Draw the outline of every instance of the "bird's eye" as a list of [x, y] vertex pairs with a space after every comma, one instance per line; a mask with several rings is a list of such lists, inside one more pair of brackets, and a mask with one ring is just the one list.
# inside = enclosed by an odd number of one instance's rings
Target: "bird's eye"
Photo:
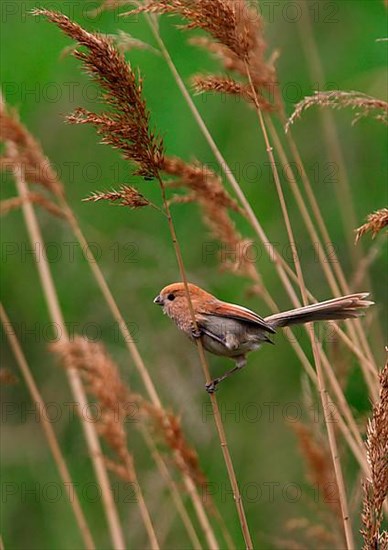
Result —
[[171, 294], [168, 294], [167, 298], [169, 301], [173, 301], [175, 299], [175, 295], [173, 293], [169, 293]]

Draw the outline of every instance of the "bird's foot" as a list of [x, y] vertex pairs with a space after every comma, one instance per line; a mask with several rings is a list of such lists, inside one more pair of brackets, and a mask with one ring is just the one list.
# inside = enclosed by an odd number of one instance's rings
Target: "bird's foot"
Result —
[[197, 339], [201, 337], [202, 335], [202, 333], [200, 329], [193, 329], [191, 333], [194, 339]]
[[219, 378], [215, 379], [205, 385], [206, 390], [209, 394], [213, 394], [217, 389], [217, 386], [220, 380]]

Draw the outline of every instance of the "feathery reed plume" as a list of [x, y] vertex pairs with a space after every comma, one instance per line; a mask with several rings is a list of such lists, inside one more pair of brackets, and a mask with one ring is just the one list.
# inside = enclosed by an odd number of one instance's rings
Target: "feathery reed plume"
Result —
[[178, 15], [190, 21], [185, 27], [189, 29], [198, 28], [205, 30], [213, 36], [215, 40], [226, 46], [237, 56], [243, 59], [247, 58], [252, 47], [252, 43], [256, 35], [256, 29], [254, 26], [254, 18], [250, 19], [244, 16], [244, 3], [239, 0], [232, 2], [228, 0], [199, 0], [195, 2], [191, 0], [152, 0], [146, 2], [145, 6], [141, 6], [130, 13], [138, 13], [145, 12]]
[[[43, 15], [81, 45], [87, 48], [87, 53], [76, 50], [73, 55], [82, 61], [87, 71], [105, 92], [103, 100], [111, 107], [110, 111], [99, 115], [79, 108], [70, 118], [70, 122], [85, 124], [89, 123], [96, 127], [97, 131], [102, 137], [102, 142], [120, 150], [126, 159], [136, 163], [138, 168], [135, 173], [142, 176], [147, 180], [156, 178], [160, 187], [165, 211], [181, 277], [187, 287], [187, 278], [180, 249], [166, 196], [165, 186], [160, 175], [160, 167], [163, 162], [164, 153], [162, 140], [156, 136], [149, 126], [149, 115], [142, 97], [141, 79], [136, 77], [122, 54], [115, 50], [111, 42], [106, 38], [86, 31], [63, 15], [59, 13], [46, 10], [34, 10], [34, 15]], [[252, 544], [241, 497], [217, 403], [213, 395], [212, 400], [215, 420], [228, 473], [231, 483], [242, 530], [248, 547], [252, 548]], [[211, 527], [203, 513], [203, 503], [198, 503], [196, 510], [206, 530], [206, 537], [211, 547], [218, 546]], [[211, 378], [201, 341], [198, 340], [198, 350], [206, 381], [210, 382]], [[152, 387], [152, 401], [160, 401], [153, 387]], [[190, 311], [195, 327], [196, 323], [191, 302], [189, 299]]]
[[64, 190], [60, 181], [47, 158], [44, 154], [41, 147], [37, 141], [18, 120], [16, 112], [7, 110], [2, 100], [0, 103], [0, 141], [12, 143], [15, 147], [17, 154], [11, 156], [7, 154], [0, 159], [0, 167], [5, 169], [12, 170], [17, 166], [21, 166], [23, 168], [25, 180], [30, 184], [36, 184], [41, 185], [57, 196], [63, 196]]
[[206, 478], [200, 467], [197, 452], [188, 443], [184, 435], [179, 418], [171, 412], [166, 411], [148, 404], [143, 405], [147, 412], [154, 422], [155, 430], [161, 434], [166, 444], [173, 452], [174, 462], [181, 471], [188, 474], [197, 485], [202, 486], [206, 483]]
[[99, 413], [96, 418], [96, 424], [100, 433], [115, 454], [116, 460], [106, 459], [107, 467], [124, 480], [134, 484], [139, 508], [149, 539], [151, 547], [157, 549], [159, 546], [137, 476], [133, 457], [127, 447], [127, 437], [125, 427], [125, 421], [128, 416], [128, 411], [133, 412], [133, 404], [136, 397], [132, 395], [122, 381], [116, 366], [106, 353], [104, 348], [101, 344], [89, 342], [84, 338], [77, 336], [71, 341], [59, 341], [49, 347], [60, 356], [65, 367], [78, 369], [86, 384], [86, 392], [95, 397], [99, 406]]
[[379, 232], [384, 228], [388, 226], [388, 208], [383, 208], [379, 210], [368, 215], [366, 223], [365, 223], [356, 230], [356, 236], [355, 243], [357, 243], [361, 237], [365, 234], [369, 232], [372, 234], [372, 239], [374, 239]]
[[244, 84], [228, 76], [211, 75], [207, 76], [201, 75], [195, 75], [191, 80], [194, 89], [197, 94], [213, 92], [240, 97], [241, 98], [249, 102], [255, 103], [256, 98], [259, 105], [262, 110], [270, 111], [274, 110], [274, 106], [261, 95], [252, 93], [251, 86], [247, 84]]
[[[294, 518], [288, 521], [286, 525], [287, 530], [294, 531], [299, 530], [308, 547], [320, 548], [324, 549], [329, 547], [338, 548], [343, 546], [342, 523], [342, 512], [337, 481], [333, 469], [330, 449], [322, 434], [311, 424], [307, 425], [301, 422], [290, 424], [297, 437], [300, 451], [306, 465], [306, 476], [309, 482], [314, 489], [314, 508], [318, 519], [317, 522], [311, 523], [305, 518]], [[307, 402], [312, 403], [312, 397], [309, 391], [304, 397]], [[323, 504], [318, 507], [316, 503]], [[310, 422], [314, 422], [311, 417]]]
[[325, 92], [315, 92], [315, 96], [307, 96], [297, 104], [293, 113], [287, 122], [285, 128], [287, 132], [292, 124], [301, 116], [304, 111], [313, 106], [330, 107], [337, 109], [349, 107], [357, 111], [353, 120], [353, 124], [363, 117], [371, 117], [388, 125], [388, 102], [354, 91], [348, 92], [337, 90]]
[[122, 185], [118, 191], [114, 190], [101, 192], [94, 192], [88, 197], [82, 200], [85, 202], [98, 202], [102, 200], [104, 201], [117, 202], [122, 206], [127, 206], [127, 207], [135, 209], [147, 206], [151, 204], [138, 190], [133, 187], [125, 185]]
[[248, 102], [259, 106], [261, 110], [270, 112], [275, 110], [275, 106], [261, 94], [256, 91], [253, 95], [251, 87], [249, 84], [243, 84], [229, 77], [211, 75], [209, 76], [195, 75], [191, 80], [194, 90], [197, 94], [213, 92], [240, 97]]
[[128, 415], [128, 404], [134, 403], [134, 397], [121, 380], [117, 367], [109, 357], [101, 344], [91, 342], [77, 335], [72, 341], [65, 342], [59, 341], [51, 345], [50, 349], [55, 353], [60, 356], [66, 368], [74, 368], [78, 370], [86, 383], [86, 391], [98, 400], [99, 412], [97, 416], [97, 426], [99, 431], [116, 455], [119, 463], [126, 470], [126, 481], [134, 482], [133, 459], [127, 448], [127, 439], [124, 422]]
[[76, 368], [82, 375], [87, 385], [86, 389], [89, 394], [96, 398], [99, 408], [99, 414], [97, 418], [97, 426], [101, 434], [118, 457], [118, 461], [106, 459], [108, 467], [120, 477], [130, 482], [134, 481], [134, 467], [132, 455], [128, 451], [125, 421], [130, 413], [132, 420], [135, 405], [137, 414], [137, 420], [141, 421], [150, 420], [156, 432], [160, 434], [164, 440], [167, 447], [172, 451], [175, 464], [182, 471], [190, 475], [194, 482], [201, 485], [206, 481], [203, 473], [200, 468], [197, 453], [188, 443], [183, 433], [179, 419], [173, 413], [151, 404], [140, 395], [131, 391], [121, 379], [118, 368], [109, 356], [101, 343], [92, 342], [77, 336], [72, 342], [57, 342], [51, 346], [52, 351], [60, 355], [66, 368]]
[[29, 202], [40, 206], [51, 214], [57, 217], [67, 219], [65, 213], [54, 203], [41, 194], [39, 193], [29, 193], [24, 197], [14, 197], [7, 199], [2, 200], [0, 203], [0, 215], [4, 215], [16, 209], [19, 209], [24, 203]]
[[195, 75], [192, 80], [192, 82], [194, 89], [197, 93], [211, 92], [213, 91], [221, 93], [243, 97], [251, 101], [252, 97], [249, 86], [240, 83], [227, 76], [223, 76], [211, 75], [207, 76], [203, 75]]
[[[144, 42], [119, 29], [117, 34], [109, 34], [105, 36], [115, 44], [120, 52], [123, 53], [130, 51], [134, 49], [140, 49], [149, 51], [158, 55], [160, 55], [160, 52], [145, 42]], [[61, 58], [65, 57], [73, 54], [77, 47], [76, 42], [73, 45], [67, 46], [62, 50], [61, 54]]]
[[317, 437], [317, 433], [308, 426], [299, 422], [291, 425], [298, 439], [299, 447], [302, 455], [306, 461], [308, 478], [311, 484], [318, 488], [322, 496], [322, 501], [328, 505], [336, 516], [340, 517], [341, 512], [337, 486], [334, 474], [329, 450], [322, 439]]
[[86, 52], [74, 50], [73, 55], [82, 62], [86, 71], [92, 78], [104, 91], [104, 105], [110, 106], [110, 111], [97, 114], [82, 108], [76, 109], [74, 113], [66, 118], [70, 123], [79, 124], [92, 124], [102, 139], [102, 143], [107, 144], [121, 151], [125, 159], [131, 161], [138, 166], [134, 173], [148, 179], [156, 176], [163, 157], [163, 146], [162, 139], [156, 136], [150, 128], [149, 114], [142, 96], [142, 81], [140, 76], [137, 77], [122, 55], [113, 46], [113, 41], [102, 35], [88, 32], [62, 14], [42, 9], [35, 9], [33, 15], [42, 15], [55, 24], [66, 34], [80, 45], [86, 48]]
[[243, 212], [236, 201], [231, 197], [225, 189], [218, 175], [206, 166], [196, 163], [189, 164], [177, 157], [165, 157], [161, 167], [164, 172], [170, 175], [179, 178], [168, 185], [171, 187], [190, 189], [196, 197], [206, 198], [210, 202], [215, 203], [221, 208], [227, 208], [243, 215]]
[[[128, 14], [145, 12], [178, 15], [190, 22], [182, 27], [188, 29], [200, 28], [209, 33], [212, 38], [205, 38], [195, 39], [195, 44], [204, 47], [221, 59], [226, 70], [235, 72], [247, 79], [247, 66], [257, 94], [262, 100], [262, 108], [271, 108], [270, 103], [264, 100], [262, 96], [263, 91], [268, 92], [272, 98], [276, 87], [276, 74], [274, 66], [274, 58], [266, 61], [265, 54], [267, 46], [263, 37], [262, 20], [260, 14], [244, 0], [199, 0], [195, 2], [188, 0], [151, 0]], [[246, 87], [229, 79], [217, 77], [211, 77], [213, 85], [212, 90], [231, 93], [232, 89], [237, 90], [242, 86], [241, 91]], [[197, 85], [202, 78], [205, 89], [209, 84], [203, 77], [197, 77]], [[251, 98], [246, 94], [242, 94], [245, 99]]]
[[383, 505], [388, 495], [388, 360], [380, 375], [380, 386], [379, 399], [378, 403], [374, 405], [372, 416], [367, 425], [367, 436], [366, 443], [367, 459], [370, 466], [371, 474], [370, 478], [364, 481], [363, 487], [364, 493], [362, 515], [363, 529], [361, 530], [364, 540], [364, 545], [363, 550], [375, 550], [379, 548], [383, 549], [388, 547], [388, 531], [380, 532], [383, 515]]
[[[42, 289], [51, 320], [60, 330], [62, 340], [68, 340], [69, 336], [57, 295], [47, 257], [37, 253], [37, 246], [41, 250], [44, 246], [44, 242], [34, 209], [30, 203], [26, 202], [23, 206], [23, 215], [35, 261], [39, 274]], [[113, 548], [123, 548], [124, 540], [105, 466], [101, 456], [100, 447], [95, 427], [83, 418], [81, 423], [96, 476], [100, 486], [103, 506], [108, 525]], [[84, 390], [77, 372], [72, 369], [67, 376], [75, 401], [82, 407], [87, 403]], [[21, 197], [27, 196], [29, 192], [28, 185], [23, 167], [16, 161], [13, 174], [18, 192]], [[62, 187], [54, 185], [49, 187], [54, 191], [55, 197], [64, 207], [69, 221], [73, 221], [73, 215], [66, 203]], [[12, 139], [6, 141], [6, 149], [11, 159], [18, 158], [18, 147]], [[40, 159], [43, 157], [37, 145], [37, 151], [28, 151], [36, 154], [36, 162], [39, 166]], [[25, 135], [32, 140], [31, 149], [36, 145], [34, 138], [28, 134]], [[4, 102], [0, 99], [2, 114], [4, 111]], [[87, 547], [93, 547], [88, 542]]]

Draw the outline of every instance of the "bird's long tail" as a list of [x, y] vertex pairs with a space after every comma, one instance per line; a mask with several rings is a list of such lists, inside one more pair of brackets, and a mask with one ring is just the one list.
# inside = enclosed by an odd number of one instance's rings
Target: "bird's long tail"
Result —
[[275, 328], [279, 327], [283, 327], [295, 324], [301, 324], [315, 321], [330, 320], [337, 320], [358, 317], [363, 314], [362, 310], [375, 303], [366, 299], [369, 293], [357, 293], [298, 308], [292, 310], [274, 314], [265, 318], [265, 321], [270, 324]]

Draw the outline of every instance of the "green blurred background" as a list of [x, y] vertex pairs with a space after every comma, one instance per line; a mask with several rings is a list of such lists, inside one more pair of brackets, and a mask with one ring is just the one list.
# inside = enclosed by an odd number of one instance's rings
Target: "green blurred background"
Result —
[[[189, 441], [199, 452], [201, 465], [210, 483], [214, 498], [239, 546], [243, 545], [232, 498], [195, 348], [191, 346], [152, 302], [160, 288], [180, 278], [165, 218], [152, 208], [134, 212], [119, 207], [81, 202], [90, 192], [133, 183], [154, 203], [162, 203], [156, 184], [134, 177], [117, 152], [99, 144], [93, 128], [66, 126], [63, 117], [79, 105], [94, 110], [96, 91], [74, 58], [59, 56], [70, 42], [55, 26], [28, 14], [36, 2], [2, 2], [2, 89], [7, 103], [19, 111], [21, 120], [37, 138], [63, 180], [68, 198], [90, 243], [94, 244], [103, 271], [165, 403], [180, 416]], [[270, 346], [250, 356], [247, 370], [224, 384], [218, 395], [231, 452], [245, 501], [248, 520], [258, 548], [274, 548], [275, 538], [287, 538], [286, 521], [301, 516], [320, 524], [325, 505], [306, 479], [306, 470], [289, 420], [309, 420], [302, 398], [303, 369], [283, 335], [277, 335], [275, 348]], [[325, 74], [319, 89], [359, 90], [384, 99], [386, 92], [386, 42], [375, 42], [386, 35], [386, 9], [382, 0], [329, 2], [262, 2], [269, 53], [279, 49], [278, 75], [288, 115], [296, 102], [316, 89], [301, 42], [299, 14], [308, 8]], [[82, 545], [65, 493], [59, 494], [60, 480], [26, 388], [2, 333], [2, 364], [19, 376], [19, 384], [2, 388], [2, 420], [1, 473], [3, 482], [1, 532], [6, 549], [72, 549]], [[98, 549], [111, 546], [99, 499], [94, 499], [94, 477], [78, 420], [70, 416], [68, 402], [73, 401], [64, 374], [46, 348], [54, 337], [21, 212], [17, 211], [2, 219], [2, 300], [19, 335], [30, 366], [46, 401], [53, 404], [54, 426], [80, 494]], [[212, 95], [193, 98], [219, 147], [238, 178], [271, 242], [286, 254], [287, 236], [254, 111], [234, 99]], [[39, 210], [39, 216], [56, 285], [67, 323], [86, 336], [103, 340], [119, 365], [124, 379], [137, 391], [143, 392], [142, 384], [77, 244], [66, 224]], [[132, 66], [141, 68], [145, 95], [155, 128], [163, 135], [167, 153], [189, 160], [197, 159], [219, 170], [161, 55], [136, 49], [129, 56]], [[387, 135], [384, 125], [368, 118], [352, 126], [352, 112], [345, 110], [334, 114], [348, 174], [357, 224], [361, 226], [367, 214], [386, 205]], [[264, 315], [270, 313], [261, 299], [248, 294], [250, 282], [220, 269], [217, 253], [204, 256], [206, 246], [219, 247], [204, 225], [197, 205], [174, 205], [173, 214], [189, 278], [223, 299], [247, 305]], [[319, 110], [311, 109], [295, 124], [294, 132], [339, 258], [350, 282], [358, 270], [352, 259], [336, 196], [337, 177], [330, 174]], [[181, 525], [165, 505], [166, 491], [135, 429], [129, 426], [129, 445], [139, 466], [141, 483], [158, 531], [167, 530], [164, 548], [188, 547]], [[89, 29], [114, 34], [120, 29], [154, 46], [152, 35], [143, 18], [120, 18], [112, 11], [93, 18], [88, 15], [98, 2], [41, 0], [38, 6], [59, 10]], [[186, 84], [194, 73], [221, 72], [215, 59], [187, 43], [188, 36], [175, 28], [176, 19], [161, 18], [161, 33]], [[285, 182], [285, 192], [308, 286], [320, 300], [332, 296], [290, 191]], [[383, 235], [373, 243], [368, 235], [359, 245], [362, 257], [375, 245], [378, 253], [370, 271], [370, 283], [354, 290], [370, 290], [377, 305], [371, 314], [379, 317], [381, 334], [387, 331], [386, 252]], [[135, 503], [125, 503], [129, 490], [114, 479], [119, 510], [131, 549], [148, 546]], [[371, 405], [356, 361], [345, 353], [347, 368], [346, 397], [362, 423]], [[258, 268], [268, 289], [283, 309], [292, 307], [262, 247], [257, 242]], [[351, 496], [356, 499], [359, 480], [354, 462], [343, 445], [345, 474]], [[379, 364], [383, 364], [384, 352], [380, 335], [373, 328], [371, 340]], [[12, 177], [2, 176], [2, 197], [16, 195]], [[225, 360], [211, 356], [210, 363], [214, 374], [225, 368]], [[236, 219], [239, 231], [246, 237], [255, 238], [246, 222]], [[297, 332], [310, 358], [313, 354], [303, 331]]]

